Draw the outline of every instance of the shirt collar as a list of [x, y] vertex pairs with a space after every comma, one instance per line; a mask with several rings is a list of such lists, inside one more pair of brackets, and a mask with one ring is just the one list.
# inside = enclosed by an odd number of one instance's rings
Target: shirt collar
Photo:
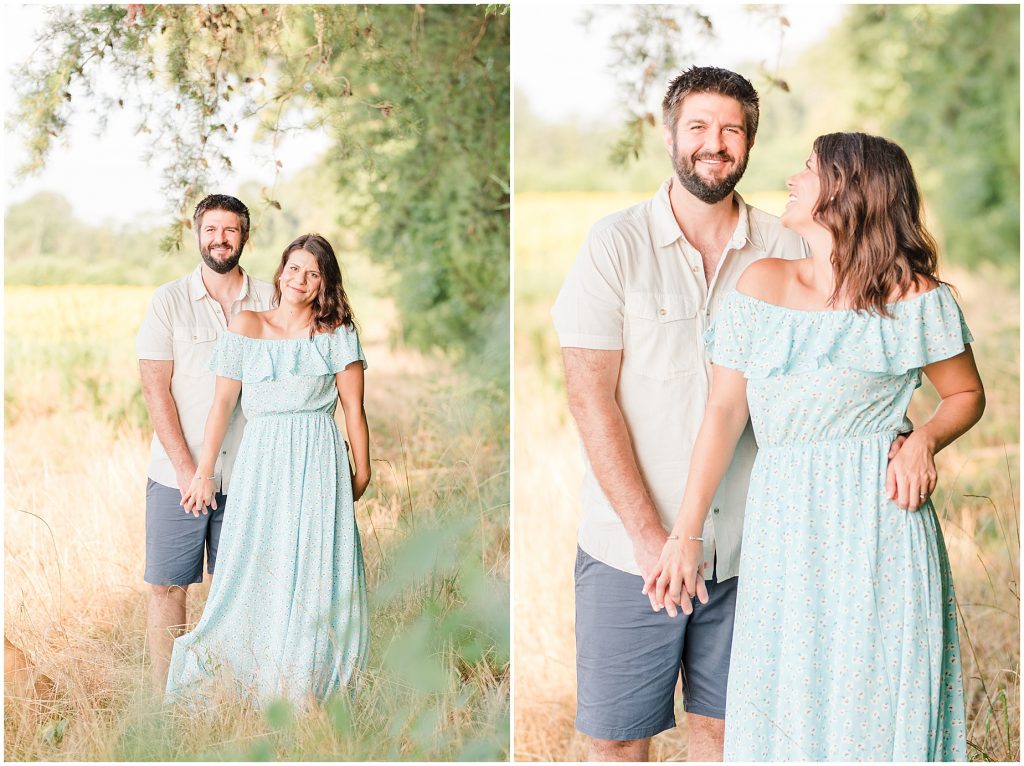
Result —
[[[655, 197], [652, 213], [655, 244], [662, 248], [673, 244], [683, 236], [673, 213], [669, 196], [669, 192], [673, 179], [669, 178], [661, 186]], [[733, 192], [738, 205], [739, 216], [736, 228], [728, 244], [728, 249], [740, 249], [747, 243], [760, 250], [764, 250], [763, 241], [759, 232], [751, 219], [748, 206], [739, 193]]]
[[[206, 297], [210, 297], [202, 278], [202, 264], [200, 263], [191, 274], [189, 278], [189, 292], [191, 300], [200, 300]], [[251, 293], [251, 285], [249, 275], [239, 266], [243, 279], [239, 293], [236, 300], [241, 301], [245, 300]]]

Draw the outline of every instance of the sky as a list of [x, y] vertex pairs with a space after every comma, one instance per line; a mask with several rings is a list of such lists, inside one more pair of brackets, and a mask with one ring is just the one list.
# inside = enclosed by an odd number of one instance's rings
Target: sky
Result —
[[[623, 19], [621, 10], [611, 9], [599, 15], [588, 31], [580, 21], [585, 5], [571, 3], [515, 4], [512, 25], [514, 79], [516, 90], [527, 97], [531, 111], [550, 122], [560, 122], [575, 118], [584, 123], [605, 120], [617, 109], [616, 83], [607, 70], [613, 55], [607, 42]], [[821, 39], [843, 14], [843, 6], [829, 3], [807, 4], [782, 4], [781, 11], [790, 23], [781, 47], [777, 32], [746, 11], [740, 3], [697, 4], [712, 18], [717, 38], [704, 48], [695, 63], [733, 68], [764, 62], [770, 70], [792, 62], [802, 50]], [[659, 102], [662, 94], [654, 94]]]
[[[161, 164], [146, 161], [147, 137], [134, 134], [138, 119], [129, 106], [113, 114], [102, 133], [86, 109], [77, 111], [64, 137], [52, 151], [42, 172], [26, 179], [15, 179], [13, 171], [27, 156], [16, 132], [5, 130], [5, 157], [4, 208], [42, 191], [57, 191], [70, 201], [75, 218], [97, 224], [144, 226], [165, 223], [170, 203], [161, 195]], [[516, 1], [512, 10], [513, 74], [516, 88], [527, 95], [531, 109], [549, 121], [601, 119], [616, 110], [615, 85], [608, 72], [608, 40], [622, 17], [617, 10], [603, 10], [588, 31], [579, 21], [584, 4], [533, 3]], [[706, 50], [702, 62], [729, 67], [760, 60], [774, 66], [779, 51], [778, 36], [759, 26], [737, 5], [717, 3], [711, 13], [720, 40]], [[11, 70], [30, 56], [46, 13], [44, 7], [3, 3], [3, 83], [5, 124], [14, 100]], [[783, 12], [793, 25], [786, 32], [783, 63], [823, 35], [839, 18], [841, 6], [783, 5]], [[242, 129], [232, 155], [239, 173], [221, 176], [222, 190], [230, 193], [250, 179], [270, 184], [275, 168], [269, 153], [251, 142]], [[305, 133], [301, 139], [285, 139], [277, 154], [289, 174], [317, 160], [329, 144], [326, 135]]]

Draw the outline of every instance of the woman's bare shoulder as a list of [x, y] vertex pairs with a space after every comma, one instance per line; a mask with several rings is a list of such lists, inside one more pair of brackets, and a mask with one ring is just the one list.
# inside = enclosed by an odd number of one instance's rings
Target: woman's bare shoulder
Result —
[[772, 303], [780, 303], [784, 295], [785, 287], [795, 276], [800, 265], [800, 261], [796, 261], [777, 258], [763, 258], [749, 265], [740, 277], [735, 288], [740, 292], [757, 299]]
[[264, 314], [267, 312], [259, 312], [248, 310], [243, 310], [230, 320], [227, 328], [232, 332], [241, 335], [254, 338], [259, 338], [263, 336], [263, 326], [265, 322]]

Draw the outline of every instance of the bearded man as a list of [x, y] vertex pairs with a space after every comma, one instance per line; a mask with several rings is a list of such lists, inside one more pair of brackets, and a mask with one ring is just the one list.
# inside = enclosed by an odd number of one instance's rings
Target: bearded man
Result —
[[713, 67], [691, 67], [671, 81], [663, 102], [664, 140], [675, 171], [652, 199], [607, 217], [594, 226], [562, 288], [552, 312], [562, 348], [570, 410], [578, 426], [586, 457], [576, 567], [577, 729], [589, 736], [589, 760], [647, 760], [651, 736], [674, 726], [674, 689], [681, 675], [689, 738], [689, 760], [721, 760], [726, 696], [744, 505], [756, 446], [748, 424], [703, 530], [707, 603], [677, 597], [660, 609], [642, 593], [643, 580], [657, 562], [682, 499], [692, 452], [709, 393], [710, 366], [702, 339], [723, 299], [749, 264], [764, 257], [799, 258], [806, 256], [806, 244], [775, 217], [747, 205], [734, 188], [744, 173], [758, 126], [760, 100], [750, 81], [733, 72]]
[[214, 345], [233, 317], [242, 310], [262, 311], [271, 307], [273, 285], [250, 277], [238, 264], [249, 235], [250, 220], [248, 208], [238, 199], [225, 195], [209, 195], [198, 204], [192, 218], [202, 262], [188, 275], [162, 286], [155, 292], [136, 339], [143, 394], [155, 432], [152, 442], [146, 497], [146, 558], [145, 581], [150, 584], [147, 631], [153, 689], [162, 695], [174, 638], [183, 632], [186, 624], [186, 598], [189, 585], [203, 582], [204, 552], [209, 574], [213, 575], [231, 470], [244, 428], [244, 416], [237, 410], [228, 429], [214, 473], [218, 489], [216, 507], [190, 513], [180, 504], [195, 474], [202, 447], [206, 420], [213, 398], [216, 378], [209, 366]]

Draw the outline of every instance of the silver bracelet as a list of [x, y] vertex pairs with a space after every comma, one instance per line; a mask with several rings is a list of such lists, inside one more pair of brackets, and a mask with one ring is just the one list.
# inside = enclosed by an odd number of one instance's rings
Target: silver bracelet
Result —
[[[704, 538], [697, 536], [688, 536], [688, 541], [697, 541], [704, 542]], [[681, 538], [677, 535], [671, 535], [667, 537], [667, 541], [678, 540]]]

